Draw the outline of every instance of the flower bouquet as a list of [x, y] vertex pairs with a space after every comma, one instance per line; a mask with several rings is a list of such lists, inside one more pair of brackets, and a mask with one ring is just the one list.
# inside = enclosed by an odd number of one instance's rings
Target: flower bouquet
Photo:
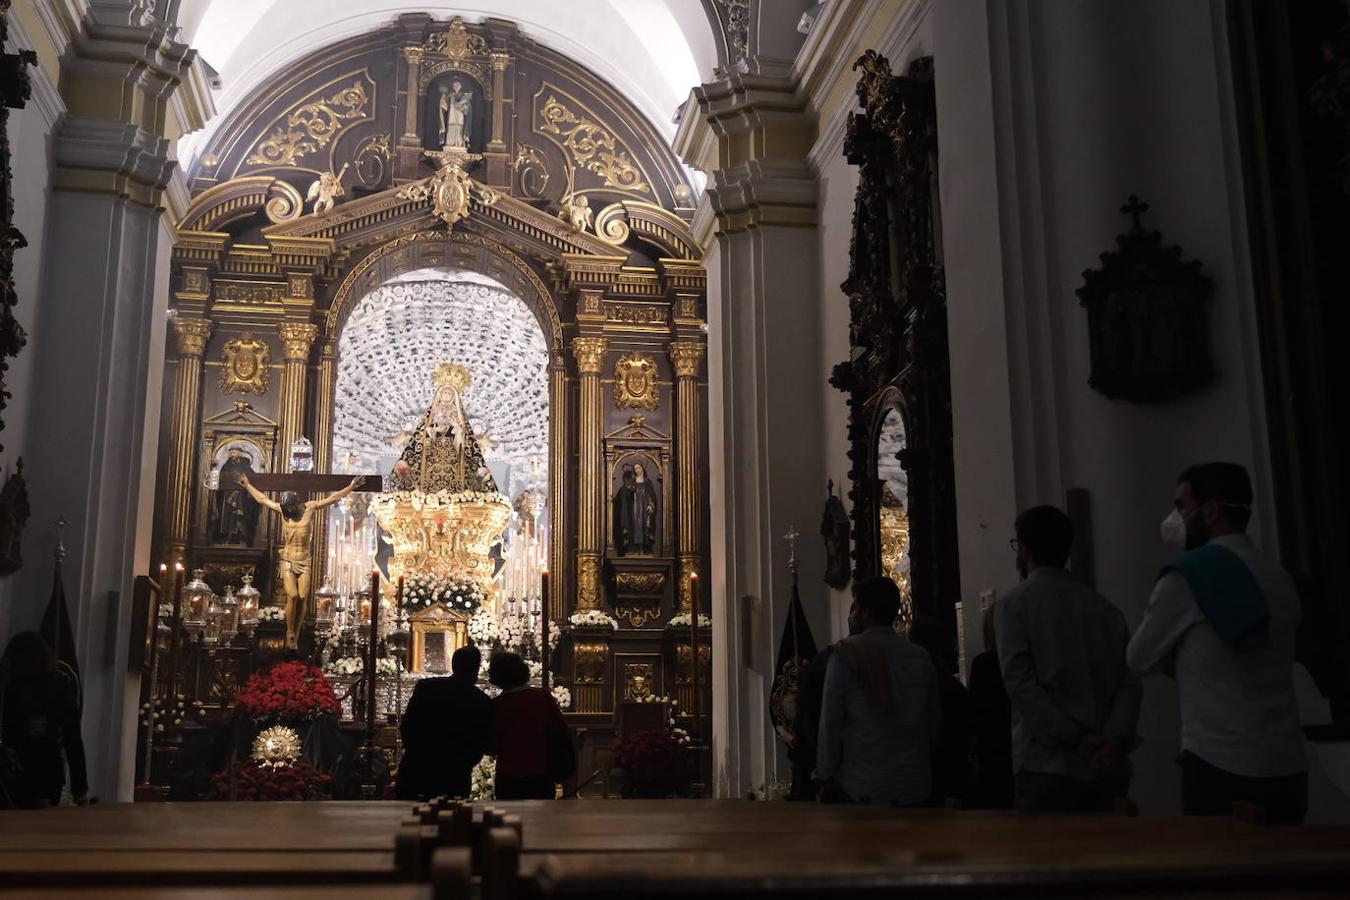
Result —
[[486, 800], [493, 799], [495, 795], [495, 758], [491, 756], [483, 756], [471, 771], [471, 781], [470, 800]]
[[577, 628], [608, 628], [616, 631], [619, 624], [617, 620], [600, 609], [590, 609], [573, 613], [568, 620], [569, 624]]
[[[481, 648], [491, 648], [498, 643], [500, 636], [500, 628], [498, 619], [492, 610], [486, 607], [481, 607], [471, 617], [468, 624], [468, 633], [472, 643]], [[487, 658], [485, 654], [483, 663], [487, 664]]]
[[405, 604], [411, 609], [422, 609], [437, 603], [443, 603], [452, 608], [467, 611], [474, 611], [479, 609], [487, 597], [486, 592], [476, 580], [461, 575], [439, 576], [432, 573], [416, 573], [405, 579], [404, 594]]
[[628, 797], [664, 797], [681, 792], [687, 780], [679, 743], [669, 729], [649, 729], [634, 732], [617, 741], [612, 747], [612, 759], [616, 768], [621, 771], [622, 795]]
[[[364, 672], [365, 659], [358, 656], [346, 656], [334, 659], [323, 667], [323, 674], [341, 678], [351, 678], [361, 676]], [[398, 662], [393, 658], [383, 657], [376, 660], [376, 674], [380, 677], [393, 677], [399, 674]]]
[[[668, 628], [676, 629], [680, 628], [687, 629], [691, 626], [691, 614], [688, 612], [683, 612], [676, 615], [670, 619], [667, 625]], [[698, 620], [700, 628], [705, 628], [710, 627], [711, 621], [709, 617], [700, 612]]]
[[307, 663], [297, 661], [278, 664], [267, 670], [254, 673], [235, 697], [236, 711], [259, 721], [299, 719], [314, 719], [327, 715], [337, 715], [340, 711], [340, 704], [331, 686], [320, 669]]

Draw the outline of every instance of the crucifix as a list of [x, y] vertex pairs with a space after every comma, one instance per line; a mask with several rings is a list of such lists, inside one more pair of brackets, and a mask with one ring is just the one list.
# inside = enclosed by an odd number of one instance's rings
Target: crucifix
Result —
[[[286, 597], [286, 647], [292, 650], [298, 649], [299, 632], [304, 619], [311, 586], [310, 562], [313, 516], [314, 512], [336, 503], [359, 488], [377, 493], [384, 487], [380, 476], [348, 476], [307, 473], [285, 474], [257, 474], [252, 477], [240, 476], [240, 484], [259, 504], [281, 515], [282, 546], [279, 560]], [[267, 497], [265, 490], [283, 492], [279, 502]], [[330, 492], [315, 500], [301, 500], [302, 495]]]

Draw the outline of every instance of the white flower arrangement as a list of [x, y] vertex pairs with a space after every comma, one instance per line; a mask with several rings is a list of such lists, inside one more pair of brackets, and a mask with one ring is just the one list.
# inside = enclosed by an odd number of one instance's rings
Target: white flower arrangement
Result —
[[410, 608], [425, 608], [435, 603], [443, 603], [450, 607], [467, 611], [479, 610], [488, 595], [480, 583], [473, 579], [463, 576], [440, 577], [429, 573], [417, 573], [404, 580], [404, 602]]
[[498, 618], [498, 639], [501, 645], [509, 649], [516, 650], [524, 643], [526, 628], [525, 616], [509, 614]]
[[[481, 648], [488, 648], [493, 646], [499, 641], [500, 631], [498, 619], [491, 609], [485, 606], [479, 608], [471, 617], [468, 623], [468, 633], [472, 642]], [[483, 662], [486, 666], [487, 658], [485, 654]]]
[[561, 685], [557, 685], [552, 688], [551, 693], [561, 709], [565, 710], [570, 708], [572, 702], [571, 691], [566, 687]]
[[617, 620], [600, 609], [592, 609], [573, 613], [567, 621], [574, 627], [606, 627], [617, 631], [619, 624]]
[[285, 622], [285, 611], [282, 607], [276, 606], [267, 606], [259, 609], [258, 616], [259, 622]]
[[[550, 650], [555, 650], [561, 637], [561, 632], [560, 623], [555, 622], [551, 622], [546, 625], [549, 635], [549, 646]], [[535, 633], [533, 641], [535, 650], [538, 651], [542, 649], [542, 631]]]
[[470, 800], [484, 800], [493, 799], [495, 795], [495, 757], [485, 756], [475, 765], [471, 773], [471, 783]]
[[174, 697], [159, 698], [152, 703], [148, 701], [140, 706], [140, 721], [142, 726], [153, 729], [156, 733], [163, 733], [167, 726], [181, 726], [188, 717], [199, 717], [202, 713], [205, 705], [200, 701], [187, 702], [184, 694], [179, 693]]
[[[371, 506], [377, 509], [391, 508], [401, 504], [407, 504], [418, 510], [427, 509], [441, 509], [466, 504], [490, 505], [495, 504], [510, 506], [510, 499], [498, 492], [471, 491], [451, 492], [445, 490], [427, 493], [413, 490], [397, 490], [382, 494], [372, 500]], [[399, 478], [395, 472], [395, 479]]]
[[[323, 667], [323, 671], [326, 675], [349, 678], [362, 675], [364, 671], [364, 659], [360, 657], [349, 656], [333, 660]], [[376, 662], [376, 669], [377, 677], [384, 676], [396, 676], [400, 673], [397, 661], [392, 658], [379, 658]]]
[[527, 659], [524, 660], [531, 680], [538, 679], [542, 679], [542, 664], [537, 661]]
[[[684, 612], [673, 616], [668, 623], [668, 627], [673, 628], [686, 628], [690, 627], [691, 621], [690, 613]], [[711, 621], [709, 617], [701, 613], [699, 613], [698, 622], [700, 627], [710, 627]]]

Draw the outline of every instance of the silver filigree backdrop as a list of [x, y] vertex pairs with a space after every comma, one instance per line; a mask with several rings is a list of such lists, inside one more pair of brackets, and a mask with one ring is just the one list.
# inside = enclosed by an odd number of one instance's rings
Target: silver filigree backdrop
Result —
[[548, 403], [548, 352], [544, 335], [534, 316], [521, 299], [496, 281], [473, 272], [445, 269], [424, 269], [398, 277], [373, 290], [356, 305], [339, 338], [332, 462], [336, 471], [390, 471], [412, 429], [433, 400], [432, 372], [442, 363], [454, 362], [469, 368], [474, 381], [462, 398], [473, 429], [496, 444], [484, 452], [501, 489], [513, 498], [528, 487], [543, 488], [547, 481]]

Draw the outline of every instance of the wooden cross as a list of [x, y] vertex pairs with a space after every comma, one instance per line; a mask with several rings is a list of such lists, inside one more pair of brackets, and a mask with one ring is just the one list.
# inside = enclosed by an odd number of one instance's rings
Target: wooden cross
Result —
[[1128, 202], [1120, 207], [1120, 212], [1132, 216], [1133, 228], [1136, 232], [1142, 230], [1142, 226], [1140, 218], [1141, 214], [1148, 211], [1150, 208], [1149, 204], [1140, 200], [1136, 195], [1132, 194], [1128, 197]]
[[[329, 493], [346, 487], [356, 475], [308, 473], [257, 473], [249, 476], [250, 483], [261, 491], [272, 492], [293, 491], [301, 495], [313, 493]], [[387, 489], [382, 476], [369, 474], [357, 491], [365, 493], [381, 493]], [[228, 486], [221, 484], [222, 490]]]

